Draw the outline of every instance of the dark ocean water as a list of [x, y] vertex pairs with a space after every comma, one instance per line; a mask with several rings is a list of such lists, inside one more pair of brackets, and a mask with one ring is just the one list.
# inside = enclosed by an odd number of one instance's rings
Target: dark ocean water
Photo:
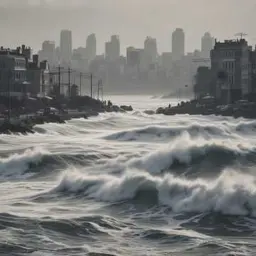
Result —
[[[154, 108], [161, 103], [158, 99], [142, 98], [134, 99], [135, 111], [128, 114], [105, 114], [89, 120], [73, 120], [66, 124], [48, 124], [36, 127], [37, 134], [25, 136], [0, 135], [0, 206], [0, 255], [62, 256], [67, 255], [81, 256], [86, 255], [213, 255], [256, 255], [256, 176], [255, 172], [256, 160], [256, 121], [220, 117], [180, 116], [169, 117], [158, 115], [146, 115], [142, 110]], [[124, 102], [124, 98], [115, 97], [115, 101]]]

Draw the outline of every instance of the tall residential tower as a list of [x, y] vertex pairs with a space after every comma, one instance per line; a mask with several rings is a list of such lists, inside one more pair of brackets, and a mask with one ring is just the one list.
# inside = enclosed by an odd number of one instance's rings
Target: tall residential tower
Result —
[[95, 34], [92, 34], [88, 36], [86, 42], [86, 50], [88, 61], [90, 62], [94, 60], [96, 56], [97, 49], [97, 45], [96, 36]]
[[71, 64], [72, 56], [72, 31], [68, 30], [63, 30], [61, 31], [60, 40], [60, 60], [63, 65], [69, 65]]
[[184, 29], [178, 28], [173, 32], [172, 37], [172, 55], [173, 61], [177, 61], [182, 59], [185, 54], [185, 34], [183, 30]]

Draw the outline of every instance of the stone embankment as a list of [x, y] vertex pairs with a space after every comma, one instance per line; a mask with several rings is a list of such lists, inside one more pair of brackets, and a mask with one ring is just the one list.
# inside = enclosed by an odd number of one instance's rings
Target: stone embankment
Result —
[[108, 106], [104, 106], [104, 108], [95, 110], [79, 111], [72, 111], [68, 112], [62, 111], [62, 113], [52, 113], [37, 115], [39, 114], [31, 115], [26, 118], [21, 119], [19, 118], [12, 118], [9, 120], [4, 120], [0, 126], [0, 134], [24, 134], [34, 133], [33, 127], [36, 125], [39, 125], [47, 123], [57, 123], [62, 124], [69, 120], [74, 119], [82, 118], [87, 119], [91, 117], [97, 116], [101, 113], [108, 112], [124, 112], [133, 111], [133, 108], [130, 106], [121, 106], [121, 107], [114, 105], [110, 105]]
[[172, 107], [170, 106], [163, 108], [161, 107], [156, 110], [156, 114], [173, 115], [182, 115], [186, 114], [191, 115], [209, 115], [224, 116], [228, 116], [236, 118], [242, 117], [245, 118], [252, 119], [256, 118], [256, 104], [254, 103], [249, 102], [245, 101], [239, 102], [235, 104], [225, 105], [219, 105], [215, 104], [205, 105], [193, 100], [194, 101], [183, 102], [177, 106]]

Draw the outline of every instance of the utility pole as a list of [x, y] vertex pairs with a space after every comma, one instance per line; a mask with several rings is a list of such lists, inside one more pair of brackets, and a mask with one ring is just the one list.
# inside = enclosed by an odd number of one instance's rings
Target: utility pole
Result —
[[99, 80], [98, 82], [98, 86], [97, 97], [98, 101], [99, 99], [100, 95], [99, 97], [100, 92], [101, 80]]
[[91, 72], [90, 76], [91, 90], [91, 98], [93, 98], [93, 75]]
[[41, 91], [42, 89], [42, 94], [45, 95], [45, 83], [44, 70], [42, 70], [42, 86]]
[[104, 95], [103, 97], [104, 93], [103, 89], [104, 91], [103, 86], [103, 81], [101, 79], [101, 93], [102, 103], [104, 99]]
[[11, 114], [11, 97], [10, 93], [11, 95], [10, 90], [11, 90], [10, 87], [11, 71], [12, 70], [8, 70], [8, 121], [10, 124]]
[[71, 96], [71, 70], [69, 66], [68, 71], [68, 92], [70, 98]]
[[61, 94], [61, 68], [59, 64], [58, 71], [58, 93], [59, 95], [58, 96], [62, 95]]
[[80, 96], [82, 96], [82, 73], [80, 71]]
[[[103, 83], [101, 78], [98, 82], [97, 99], [100, 100], [100, 95], [103, 102]], [[101, 96], [100, 94], [101, 92]]]

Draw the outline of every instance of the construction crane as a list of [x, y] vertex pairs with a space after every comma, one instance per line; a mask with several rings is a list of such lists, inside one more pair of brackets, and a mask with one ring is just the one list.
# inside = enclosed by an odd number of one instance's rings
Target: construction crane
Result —
[[241, 41], [245, 36], [249, 35], [248, 34], [241, 32], [234, 35], [237, 37], [240, 37]]

